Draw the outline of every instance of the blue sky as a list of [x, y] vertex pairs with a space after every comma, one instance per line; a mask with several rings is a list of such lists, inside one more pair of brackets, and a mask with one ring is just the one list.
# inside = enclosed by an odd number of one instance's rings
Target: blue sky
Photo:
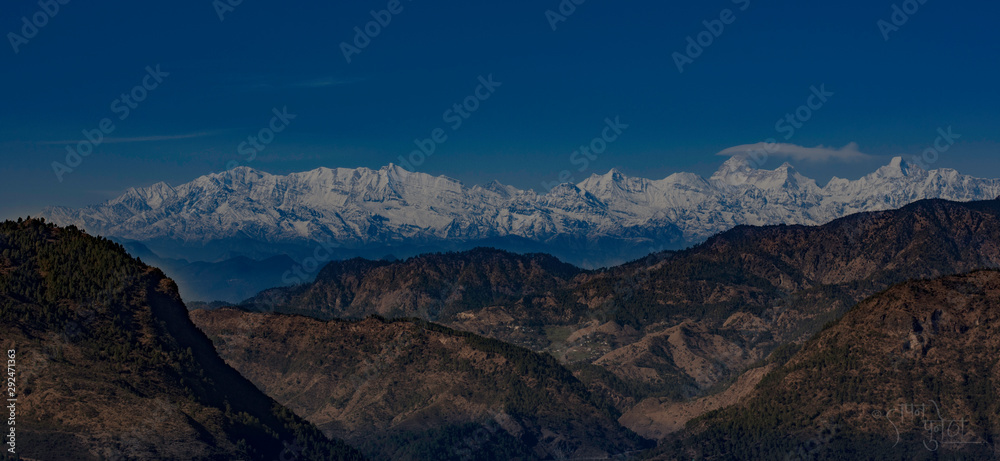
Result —
[[[414, 140], [432, 138], [435, 130], [447, 137], [415, 170], [451, 176], [470, 184], [498, 181], [536, 190], [569, 168], [575, 180], [616, 167], [628, 174], [658, 178], [680, 170], [709, 175], [724, 159], [717, 152], [771, 138], [804, 147], [856, 145], [862, 156], [773, 157], [767, 167], [788, 160], [823, 183], [831, 176], [858, 177], [897, 155], [920, 155], [947, 126], [962, 136], [933, 164], [980, 176], [1000, 177], [998, 62], [1000, 39], [995, 20], [1000, 6], [994, 3], [943, 0], [810, 2], [747, 0], [654, 2], [586, 0], [569, 12], [570, 0], [483, 2], [473, 1], [373, 0], [345, 3], [244, 1], [233, 8], [218, 9], [221, 1], [67, 3], [50, 16], [37, 1], [15, 0], [0, 15], [0, 29], [7, 39], [0, 48], [0, 219], [26, 215], [50, 204], [81, 206], [112, 198], [128, 188], [164, 181], [175, 185], [238, 163], [277, 174], [323, 167], [381, 167], [416, 149]], [[601, 135], [607, 119], [617, 117], [629, 127], [581, 172], [570, 154]], [[60, 182], [52, 168], [84, 139], [83, 131], [99, 130], [106, 118], [114, 127]], [[370, 11], [397, 10], [349, 63], [341, 49], [373, 20]], [[791, 135], [775, 123], [809, 103], [813, 86], [831, 93]], [[476, 107], [456, 130], [444, 112], [463, 101]], [[271, 125], [280, 129], [262, 149], [241, 144]], [[678, 71], [677, 58], [700, 33], [705, 46]], [[915, 11], [889, 30], [895, 6]], [[477, 86], [491, 76], [499, 85], [475, 98]], [[45, 25], [25, 32], [23, 16]], [[272, 125], [276, 109], [294, 115]], [[145, 97], [141, 102], [121, 102], [122, 93]], [[552, 21], [563, 2], [563, 14], [553, 31]], [[159, 78], [145, 76], [158, 65]]]

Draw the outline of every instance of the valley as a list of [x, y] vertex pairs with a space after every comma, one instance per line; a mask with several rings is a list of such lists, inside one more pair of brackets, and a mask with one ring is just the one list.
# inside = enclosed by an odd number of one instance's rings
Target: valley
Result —
[[[323, 440], [343, 440], [371, 459], [423, 459], [430, 452], [442, 459], [466, 459], [473, 452], [482, 459], [562, 459], [649, 456], [666, 459], [708, 455], [728, 445], [718, 431], [746, 430], [758, 434], [740, 408], [756, 408], [791, 388], [783, 381], [817, 342], [888, 291], [959, 273], [985, 284], [993, 273], [982, 269], [1000, 267], [1000, 201], [957, 202], [925, 199], [896, 210], [856, 214], [818, 226], [737, 226], [687, 250], [658, 252], [616, 267], [587, 271], [542, 253], [520, 254], [489, 248], [378, 261], [357, 258], [327, 263], [311, 283], [265, 290], [241, 303], [198, 304], [196, 311], [182, 308], [169, 278], [149, 301], [123, 296], [122, 290], [146, 279], [140, 262], [126, 264], [130, 271], [105, 278], [119, 309], [148, 302], [161, 327], [112, 322], [126, 335], [168, 335], [198, 347], [171, 359], [234, 374], [322, 432]], [[57, 302], [56, 316], [70, 315], [73, 335], [91, 331], [106, 311]], [[86, 243], [85, 233], [30, 221], [6, 224], [16, 235], [65, 235]], [[54, 365], [74, 349], [70, 344], [21, 349]], [[44, 274], [56, 267], [43, 260], [33, 266], [18, 262], [24, 253], [8, 238], [5, 267], [38, 267]], [[926, 328], [939, 329], [936, 313], [930, 327], [916, 325], [904, 351], [927, 346]], [[42, 304], [81, 296], [70, 291], [43, 293]], [[768, 450], [785, 450], [794, 440], [763, 439]], [[855, 435], [852, 443], [886, 449], [868, 435]], [[128, 257], [120, 245], [98, 238], [116, 258]], [[21, 293], [31, 271], [5, 282]], [[839, 428], [869, 427], [856, 418], [830, 423]], [[832, 370], [841, 384], [854, 368]], [[848, 450], [841, 436], [830, 450]], [[957, 395], [970, 389], [933, 387]], [[59, 365], [50, 370], [82, 378]], [[29, 431], [21, 440], [36, 441], [39, 433]], [[749, 435], [730, 449], [742, 451]], [[5, 307], [11, 316], [23, 300]], [[136, 354], [128, 348], [102, 354]], [[924, 372], [924, 385], [939, 386]], [[804, 443], [813, 437], [797, 428]], [[990, 450], [986, 442], [980, 447], [955, 450]], [[75, 361], [94, 353], [80, 350]], [[66, 258], [48, 250], [46, 258]], [[870, 380], [854, 380], [865, 389]]]

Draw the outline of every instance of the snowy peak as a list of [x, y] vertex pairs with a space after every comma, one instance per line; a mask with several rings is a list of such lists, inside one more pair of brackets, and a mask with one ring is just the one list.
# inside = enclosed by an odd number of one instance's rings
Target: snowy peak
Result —
[[503, 198], [509, 198], [522, 192], [521, 191], [512, 186], [505, 185], [496, 180], [494, 180], [482, 186], [477, 185], [473, 187], [473, 190], [479, 191], [483, 191], [498, 195]]
[[754, 170], [747, 157], [743, 155], [737, 155], [731, 157], [724, 162], [710, 178], [710, 180], [733, 185], [734, 182], [738, 182], [746, 178], [749, 173]]
[[603, 180], [613, 182], [619, 182], [625, 179], [625, 175], [621, 173], [617, 168], [613, 168], [604, 175], [602, 177]]
[[246, 166], [238, 166], [222, 172], [212, 174], [202, 178], [208, 178], [215, 179], [222, 183], [241, 184], [247, 184], [257, 182], [265, 177], [271, 175]]
[[910, 167], [900, 156], [897, 156], [892, 158], [889, 164], [878, 169], [874, 174], [884, 178], [900, 178], [908, 175]]
[[774, 170], [764, 170], [753, 167], [749, 159], [743, 155], [739, 155], [729, 158], [709, 179], [714, 183], [721, 185], [737, 187], [752, 187], [763, 190], [775, 190], [784, 189], [789, 190], [812, 189], [817, 187], [815, 181], [798, 173], [792, 165], [786, 162]]
[[[254, 239], [265, 243], [264, 247], [332, 240], [346, 248], [366, 248], [413, 243], [469, 241], [514, 237], [546, 245], [564, 242], [601, 249], [611, 242], [633, 248], [650, 248], [650, 243], [667, 242], [679, 248], [741, 224], [821, 224], [851, 213], [895, 208], [927, 197], [955, 200], [991, 200], [1000, 195], [1000, 180], [976, 178], [945, 169], [926, 171], [898, 158], [859, 180], [833, 179], [822, 189], [786, 162], [774, 170], [758, 169], [745, 155], [728, 158], [709, 179], [681, 171], [659, 180], [630, 177], [615, 169], [601, 175], [593, 175], [576, 185], [566, 183], [541, 194], [495, 182], [469, 188], [453, 178], [409, 171], [393, 163], [380, 168], [323, 168], [281, 176], [242, 167], [197, 178], [189, 183], [173, 187], [164, 183], [129, 190], [114, 200], [84, 209], [48, 208], [41, 215], [59, 224], [72, 224], [102, 235], [140, 241], [178, 241], [188, 245]], [[572, 255], [577, 245], [564, 250]]]
[[377, 173], [379, 177], [384, 179], [389, 182], [402, 184], [406, 184], [413, 179], [417, 179], [418, 181], [433, 178], [432, 176], [418, 173], [412, 173], [398, 165], [391, 163], [380, 168]]
[[630, 191], [641, 190], [644, 184], [647, 180], [640, 178], [629, 178], [617, 169], [612, 169], [603, 175], [594, 174], [577, 185], [580, 189], [596, 193], [604, 191]]

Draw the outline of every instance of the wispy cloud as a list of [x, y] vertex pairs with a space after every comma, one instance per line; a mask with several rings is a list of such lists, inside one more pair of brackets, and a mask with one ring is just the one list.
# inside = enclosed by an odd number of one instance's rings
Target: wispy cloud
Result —
[[271, 91], [289, 89], [316, 89], [346, 85], [359, 82], [361, 79], [347, 79], [332, 77], [324, 77], [311, 79], [290, 81], [284, 81], [271, 77], [260, 76], [247, 78], [246, 76], [240, 78], [240, 82], [233, 83], [228, 85], [229, 88], [240, 91]]
[[761, 143], [741, 145], [728, 148], [715, 154], [721, 156], [734, 156], [765, 152], [769, 157], [788, 158], [798, 161], [827, 162], [834, 161], [847, 162], [867, 160], [875, 158], [871, 155], [860, 152], [856, 143], [852, 142], [841, 148], [836, 148], [824, 146], [808, 147], [780, 143], [770, 144], [761, 142]]
[[[143, 142], [168, 141], [206, 137], [215, 134], [212, 132], [200, 132], [194, 133], [175, 135], [160, 135], [136, 137], [116, 138], [106, 138], [101, 141], [101, 144], [132, 143]], [[85, 141], [79, 138], [75, 140], [64, 140], [39, 142], [38, 144], [46, 145], [69, 144]]]
[[307, 80], [290, 84], [289, 86], [297, 88], [319, 88], [333, 86], [337, 86], [356, 82], [353, 80], [349, 80], [333, 78], [320, 78], [322, 79]]

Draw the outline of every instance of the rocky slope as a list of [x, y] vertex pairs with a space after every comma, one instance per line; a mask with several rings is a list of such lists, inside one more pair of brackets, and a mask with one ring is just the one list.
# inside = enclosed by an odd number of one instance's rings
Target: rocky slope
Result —
[[277, 459], [363, 459], [361, 454], [344, 444], [327, 439], [321, 432], [268, 397], [220, 359], [209, 340], [191, 322], [174, 284], [159, 271], [133, 260], [118, 244], [89, 236], [73, 228], [60, 228], [34, 220], [0, 223], [0, 348], [13, 352], [15, 364], [11, 383], [16, 384], [16, 453], [23, 459], [68, 460], [180, 459], [188, 460]]
[[[420, 317], [555, 355], [585, 382], [625, 413], [641, 402], [652, 413], [662, 412], [675, 403], [712, 393], [786, 342], [802, 341], [867, 296], [905, 280], [959, 273], [983, 267], [1000, 267], [1000, 201], [962, 203], [929, 199], [890, 211], [854, 215], [820, 226], [737, 227], [687, 251], [658, 254], [607, 270], [545, 274], [541, 264], [530, 265], [531, 258], [493, 250], [417, 257], [395, 263], [354, 261], [330, 263], [313, 284], [265, 291], [244, 307], [317, 316], [358, 318], [377, 313]], [[675, 422], [662, 427], [631, 427], [650, 438], [676, 429]]]
[[[358, 318], [373, 315], [389, 317], [417, 317], [433, 321], [441, 320], [472, 319], [468, 314], [485, 306], [502, 306], [515, 318], [523, 320], [531, 319], [536, 324], [564, 323], [579, 316], [581, 312], [567, 311], [565, 301], [556, 298], [564, 293], [568, 282], [583, 271], [545, 254], [520, 255], [493, 249], [479, 248], [459, 253], [429, 254], [394, 262], [355, 259], [332, 263], [323, 268], [317, 277], [318, 283], [266, 290], [242, 304], [245, 309], [301, 314], [323, 319]], [[531, 333], [523, 332], [518, 335], [526, 341], [532, 341]], [[501, 327], [507, 334], [518, 333]], [[521, 322], [521, 326], [531, 329], [531, 325]]]
[[617, 423], [618, 414], [595, 399], [575, 377], [552, 358], [497, 341], [419, 321], [386, 321], [375, 317], [356, 322], [320, 321], [298, 316], [252, 313], [229, 309], [192, 311], [192, 319], [210, 336], [227, 362], [280, 402], [322, 429], [329, 436], [345, 439], [376, 459], [600, 459], [640, 449], [649, 445]]
[[688, 426], [688, 430], [660, 448], [659, 459], [737, 459], [797, 456], [815, 459], [996, 459], [1000, 454], [996, 441], [1000, 431], [1000, 338], [1000, 272], [978, 271], [969, 274], [903, 283], [862, 302], [840, 320], [807, 342], [789, 361], [768, 374], [744, 403], [708, 414]]
[[854, 181], [835, 178], [822, 188], [786, 164], [772, 171], [755, 169], [746, 158], [733, 157], [708, 179], [681, 172], [660, 180], [630, 178], [615, 170], [601, 176], [596, 175], [576, 185], [562, 184], [543, 194], [498, 184], [468, 187], [453, 179], [410, 172], [392, 164], [378, 170], [329, 168], [278, 176], [244, 167], [205, 176], [177, 187], [161, 183], [142, 189], [132, 189], [112, 201], [82, 209], [54, 207], [44, 210], [43, 216], [61, 224], [72, 224], [106, 237], [142, 241], [166, 259], [214, 260], [241, 255], [260, 259], [285, 252], [298, 259], [313, 254], [319, 242], [325, 242], [326, 261], [352, 253], [376, 259], [391, 253], [400, 258], [429, 251], [458, 250], [487, 245], [515, 251], [542, 251], [583, 267], [600, 267], [635, 259], [656, 250], [682, 248], [740, 224], [821, 224], [852, 213], [896, 208], [920, 199], [939, 198], [962, 201], [992, 199], [1000, 195], [1000, 180], [974, 178], [946, 169], [926, 171], [897, 159], [873, 173]]

